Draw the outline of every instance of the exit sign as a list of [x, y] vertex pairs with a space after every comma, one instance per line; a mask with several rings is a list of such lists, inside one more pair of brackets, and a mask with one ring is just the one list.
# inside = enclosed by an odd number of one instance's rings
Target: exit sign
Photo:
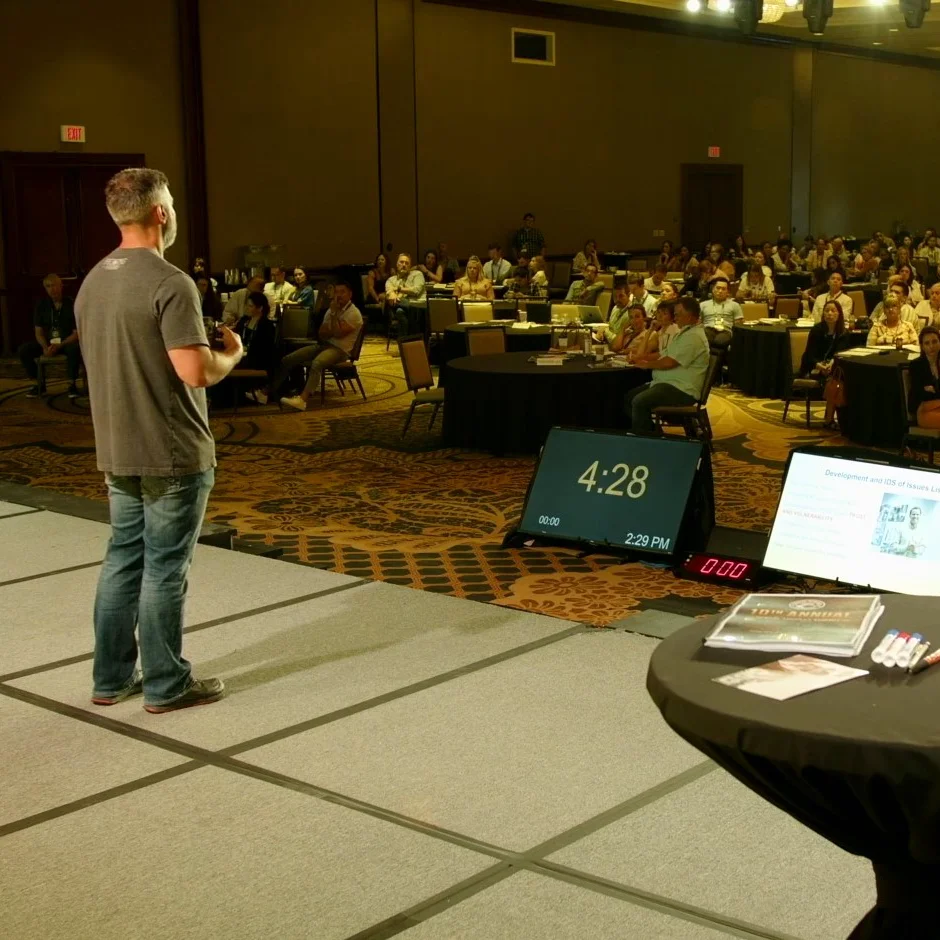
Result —
[[62, 142], [77, 143], [84, 143], [86, 139], [84, 126], [76, 125], [62, 125], [60, 128], [60, 139]]
[[708, 158], [720, 158], [721, 154], [721, 150], [720, 146], [709, 146], [707, 149], [707, 154]]

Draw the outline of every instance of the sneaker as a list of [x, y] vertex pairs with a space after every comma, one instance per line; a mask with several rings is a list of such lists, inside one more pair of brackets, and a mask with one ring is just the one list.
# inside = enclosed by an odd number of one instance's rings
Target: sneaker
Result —
[[158, 714], [195, 706], [208, 704], [218, 701], [224, 694], [224, 685], [221, 679], [215, 678], [207, 679], [194, 679], [185, 691], [170, 701], [158, 704], [145, 704], [144, 709], [149, 713]]
[[307, 411], [307, 402], [301, 396], [293, 396], [291, 397], [284, 397], [280, 399], [281, 403], [290, 408], [300, 411]]
[[26, 398], [38, 398], [40, 395], [40, 390], [38, 385], [33, 385], [26, 393]]
[[143, 689], [141, 672], [137, 669], [129, 682], [118, 692], [114, 694], [104, 694], [106, 695], [93, 694], [91, 701], [94, 705], [107, 706], [114, 705], [131, 697], [142, 693]]
[[264, 405], [268, 405], [268, 395], [262, 390], [258, 389], [253, 392], [253, 397], [259, 404]]
[[78, 389], [76, 385], [72, 384], [68, 388], [67, 394], [69, 399], [73, 400], [79, 398], [79, 393]]

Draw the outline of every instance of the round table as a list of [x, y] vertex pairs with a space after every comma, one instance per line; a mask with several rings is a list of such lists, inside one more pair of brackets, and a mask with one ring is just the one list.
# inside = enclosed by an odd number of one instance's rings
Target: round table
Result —
[[789, 334], [790, 328], [808, 332], [809, 327], [788, 327], [783, 320], [776, 324], [748, 323], [734, 326], [728, 357], [730, 382], [746, 395], [764, 398], [782, 399], [787, 397], [793, 380]]
[[599, 364], [582, 357], [567, 359], [562, 366], [539, 366], [529, 360], [533, 354], [525, 352], [460, 357], [449, 363], [444, 407], [443, 440], [445, 445], [486, 450], [496, 453], [538, 453], [551, 426], [615, 429], [626, 427], [624, 397], [629, 390], [650, 380], [649, 371], [636, 368], [616, 368]]
[[703, 647], [702, 640], [717, 622], [717, 617], [691, 625], [666, 638], [653, 653], [647, 677], [647, 690], [673, 730], [765, 799], [846, 851], [872, 860], [877, 888], [877, 903], [851, 935], [851, 940], [933, 940], [938, 935], [932, 897], [940, 876], [940, 734], [936, 714], [940, 693], [940, 666], [915, 676], [873, 665], [869, 654], [888, 629], [917, 630], [936, 647], [940, 639], [937, 599], [885, 594], [885, 611], [859, 657], [837, 662], [870, 670], [870, 675], [780, 702], [713, 682], [715, 677], [782, 658], [788, 654], [728, 651]]
[[[467, 356], [469, 352], [467, 334], [469, 330], [496, 329], [504, 327], [490, 327], [470, 326], [466, 323], [457, 323], [446, 328], [443, 334], [441, 356], [439, 386], [444, 386], [446, 382], [447, 365], [451, 360]], [[532, 326], [525, 329], [514, 329], [507, 324], [505, 328], [507, 352], [527, 352], [546, 351], [551, 347], [551, 325]]]
[[896, 448], [900, 446], [906, 427], [906, 420], [902, 400], [898, 367], [909, 362], [907, 351], [889, 351], [862, 357], [836, 356], [845, 376], [846, 406], [838, 411], [839, 427], [845, 436], [855, 443], [871, 446]]

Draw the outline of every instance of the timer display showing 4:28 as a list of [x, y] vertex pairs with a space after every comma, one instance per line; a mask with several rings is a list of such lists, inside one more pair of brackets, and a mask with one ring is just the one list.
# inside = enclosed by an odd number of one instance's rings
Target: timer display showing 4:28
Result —
[[671, 542], [670, 538], [659, 536], [653, 536], [643, 533], [637, 533], [627, 532], [624, 539], [624, 544], [628, 546], [666, 552], [670, 550]]

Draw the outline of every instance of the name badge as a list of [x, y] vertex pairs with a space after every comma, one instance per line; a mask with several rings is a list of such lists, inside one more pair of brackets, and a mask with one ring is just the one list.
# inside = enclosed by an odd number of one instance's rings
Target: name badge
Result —
[[58, 331], [53, 331], [50, 340], [50, 345], [57, 345], [62, 342], [60, 334]]

